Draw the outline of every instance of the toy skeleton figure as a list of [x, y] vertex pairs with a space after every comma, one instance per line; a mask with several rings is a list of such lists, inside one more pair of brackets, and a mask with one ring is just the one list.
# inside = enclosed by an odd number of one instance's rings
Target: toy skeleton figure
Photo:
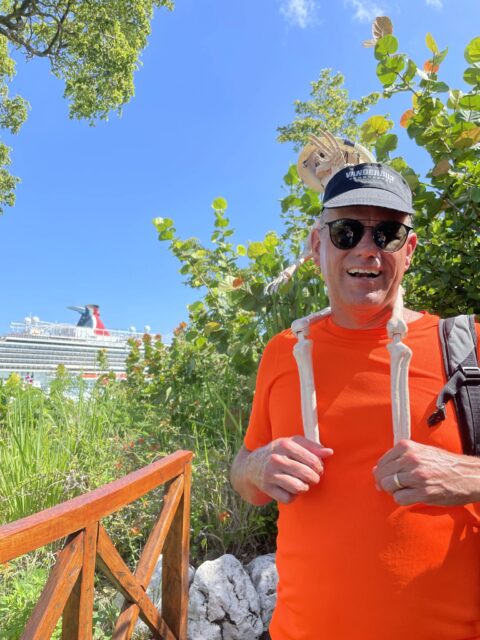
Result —
[[[352, 166], [366, 162], [375, 162], [373, 155], [360, 144], [338, 139], [328, 132], [321, 132], [319, 136], [313, 135], [309, 137], [310, 143], [301, 151], [297, 164], [298, 174], [305, 184], [313, 190], [322, 193], [329, 180], [341, 169], [347, 166]], [[296, 261], [281, 272], [278, 277], [267, 285], [266, 292], [271, 293], [276, 292], [280, 286], [288, 281], [302, 264], [313, 257], [312, 238], [313, 231], [319, 227], [317, 222], [312, 228], [305, 242], [304, 250]]]
[[[299, 175], [305, 184], [317, 192], [323, 192], [327, 184], [337, 172], [345, 167], [365, 163], [374, 163], [375, 159], [370, 152], [358, 144], [336, 138], [328, 132], [322, 132], [320, 137], [310, 135], [310, 142], [300, 154], [297, 166]], [[400, 287], [391, 318], [387, 324], [388, 335], [391, 341], [387, 346], [390, 354], [392, 415], [394, 443], [401, 439], [410, 439], [410, 414], [408, 380], [408, 371], [412, 352], [402, 341], [407, 335], [407, 326], [403, 318], [403, 288]], [[313, 373], [312, 352], [313, 343], [308, 338], [310, 325], [330, 313], [330, 307], [321, 311], [293, 321], [291, 328], [298, 340], [293, 351], [298, 367], [300, 382], [302, 418], [305, 438], [320, 443], [315, 385]], [[272, 293], [291, 278], [299, 266], [313, 257], [312, 239], [314, 230], [321, 226], [318, 220], [312, 228], [306, 240], [303, 252], [294, 263], [282, 271], [280, 275], [267, 286], [267, 292]]]

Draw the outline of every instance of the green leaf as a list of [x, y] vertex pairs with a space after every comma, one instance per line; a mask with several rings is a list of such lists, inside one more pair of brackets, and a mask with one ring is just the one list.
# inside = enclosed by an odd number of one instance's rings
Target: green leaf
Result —
[[301, 201], [301, 205], [303, 210], [307, 210], [313, 206], [318, 206], [319, 202], [318, 194], [308, 189], [302, 196]]
[[470, 41], [465, 50], [464, 55], [466, 60], [469, 64], [480, 62], [480, 37], [476, 37]]
[[429, 84], [429, 88], [431, 92], [435, 93], [448, 92], [450, 88], [449, 87], [445, 82], [439, 81], [434, 81]]
[[265, 237], [264, 241], [264, 245], [268, 250], [272, 250], [277, 246], [280, 244], [280, 240], [275, 232], [269, 232]]
[[173, 225], [173, 220], [167, 218], [157, 217], [152, 220], [152, 222], [159, 233], [161, 233], [167, 229], [171, 228]]
[[439, 65], [442, 63], [446, 56], [448, 52], [448, 47], [441, 52], [435, 55], [435, 64]]
[[466, 83], [473, 85], [480, 85], [480, 68], [476, 67], [468, 67], [463, 74], [463, 78]]
[[414, 78], [417, 71], [417, 67], [415, 63], [410, 59], [408, 59], [407, 68], [404, 74], [404, 81], [408, 83]]
[[297, 184], [300, 180], [298, 174], [297, 169], [295, 165], [291, 165], [287, 173], [284, 177], [284, 181], [287, 185], [291, 186]]
[[398, 41], [396, 37], [392, 35], [388, 34], [378, 40], [375, 46], [374, 53], [376, 60], [383, 60], [387, 56], [395, 53], [398, 49]]
[[376, 73], [378, 78], [384, 87], [392, 86], [397, 78], [397, 74], [394, 70], [393, 72], [385, 63], [381, 62], [377, 65]]
[[215, 227], [218, 228], [222, 228], [227, 227], [229, 223], [228, 219], [224, 218], [222, 210], [216, 210], [215, 213]]
[[387, 132], [392, 126], [392, 122], [383, 116], [372, 116], [364, 122], [361, 127], [362, 135], [363, 140], [368, 143], [372, 143], [377, 140], [377, 138]]
[[459, 108], [459, 103], [460, 99], [463, 95], [463, 92], [459, 90], [451, 90], [449, 93], [449, 97], [447, 102], [447, 106], [451, 109], [455, 110]]
[[216, 211], [222, 211], [226, 210], [227, 206], [227, 201], [222, 197], [217, 197], [212, 203], [212, 208]]
[[470, 93], [462, 96], [462, 97], [459, 101], [459, 106], [471, 110], [480, 110], [480, 94], [476, 93], [474, 94]]
[[376, 71], [377, 75], [384, 86], [390, 86], [397, 78], [398, 74], [404, 69], [406, 58], [402, 55], [394, 55], [378, 63]]
[[241, 256], [245, 256], [247, 255], [247, 251], [244, 245], [237, 245], [236, 249], [237, 255]]
[[243, 310], [248, 311], [253, 311], [257, 309], [259, 305], [257, 298], [248, 291], [242, 291], [242, 296], [239, 298], [238, 303]]
[[197, 301], [187, 306], [190, 313], [194, 314], [204, 309], [204, 305], [202, 301]]
[[404, 158], [400, 157], [396, 157], [391, 160], [389, 164], [394, 169], [399, 173], [403, 173], [404, 170], [408, 168], [408, 166]]
[[403, 175], [405, 179], [409, 185], [412, 191], [416, 191], [415, 190], [419, 184], [419, 180], [418, 177], [413, 170], [412, 171], [411, 169], [404, 172]]
[[470, 195], [470, 197], [472, 201], [478, 204], [479, 202], [480, 204], [480, 187], [475, 187], [471, 190]]
[[436, 42], [433, 37], [430, 33], [427, 33], [425, 39], [426, 45], [429, 50], [434, 54], [440, 53]]
[[290, 209], [298, 209], [301, 205], [301, 200], [295, 194], [290, 194], [281, 200], [281, 208], [283, 213], [286, 213]]
[[377, 139], [375, 146], [376, 155], [379, 162], [385, 161], [388, 157], [389, 152], [394, 150], [397, 146], [398, 142], [398, 137], [394, 134], [384, 134]]
[[385, 64], [388, 69], [393, 72], [400, 73], [405, 67], [406, 59], [404, 55], [395, 55], [388, 59]]
[[213, 332], [218, 331], [221, 327], [220, 323], [211, 321], [211, 322], [206, 323], [205, 328], [205, 334], [206, 336], [210, 336]]
[[247, 252], [248, 257], [252, 259], [254, 259], [268, 252], [267, 251], [267, 250], [262, 242], [253, 242], [249, 244]]

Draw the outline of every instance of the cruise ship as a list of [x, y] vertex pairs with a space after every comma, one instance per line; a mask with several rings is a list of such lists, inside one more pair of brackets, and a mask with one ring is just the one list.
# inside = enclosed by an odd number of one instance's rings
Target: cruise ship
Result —
[[[126, 371], [126, 360], [129, 350], [129, 338], [141, 340], [145, 332], [137, 333], [133, 327], [128, 331], [108, 330], [100, 317], [99, 305], [90, 304], [85, 306], [71, 306], [67, 308], [81, 313], [77, 324], [45, 322], [36, 317], [26, 317], [23, 322], [13, 322], [10, 326], [10, 332], [0, 337], [0, 379], [4, 379], [15, 373], [36, 386], [46, 387], [55, 376], [59, 366], [63, 365], [68, 373], [93, 382], [105, 371], [112, 371], [118, 379], [124, 378]], [[150, 328], [145, 326], [145, 331], [149, 332]]]

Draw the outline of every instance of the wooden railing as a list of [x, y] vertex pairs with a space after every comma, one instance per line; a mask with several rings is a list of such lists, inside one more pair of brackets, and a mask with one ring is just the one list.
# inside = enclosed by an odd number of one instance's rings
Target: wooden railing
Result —
[[[178, 451], [123, 478], [44, 511], [0, 527], [0, 564], [67, 536], [66, 543], [59, 554], [41, 595], [23, 632], [22, 640], [47, 640], [62, 617], [62, 640], [91, 640], [94, 596], [94, 576], [96, 565], [124, 596], [125, 601], [113, 632], [112, 640], [128, 640], [131, 636], [139, 616], [149, 628], [154, 638], [161, 640], [184, 640], [186, 636], [188, 593], [189, 535], [191, 468], [192, 452]], [[162, 509], [146, 543], [134, 573], [130, 571], [116, 549], [100, 520], [139, 498], [159, 486], [166, 483]], [[160, 613], [146, 593], [154, 568], [162, 552], [162, 605]]]

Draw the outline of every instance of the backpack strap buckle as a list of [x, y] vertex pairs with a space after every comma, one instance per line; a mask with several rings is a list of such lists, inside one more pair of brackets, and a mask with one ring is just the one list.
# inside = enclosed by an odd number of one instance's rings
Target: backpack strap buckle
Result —
[[469, 385], [480, 385], [480, 367], [476, 366], [469, 366], [459, 365], [458, 370], [465, 376], [465, 380], [464, 384]]

